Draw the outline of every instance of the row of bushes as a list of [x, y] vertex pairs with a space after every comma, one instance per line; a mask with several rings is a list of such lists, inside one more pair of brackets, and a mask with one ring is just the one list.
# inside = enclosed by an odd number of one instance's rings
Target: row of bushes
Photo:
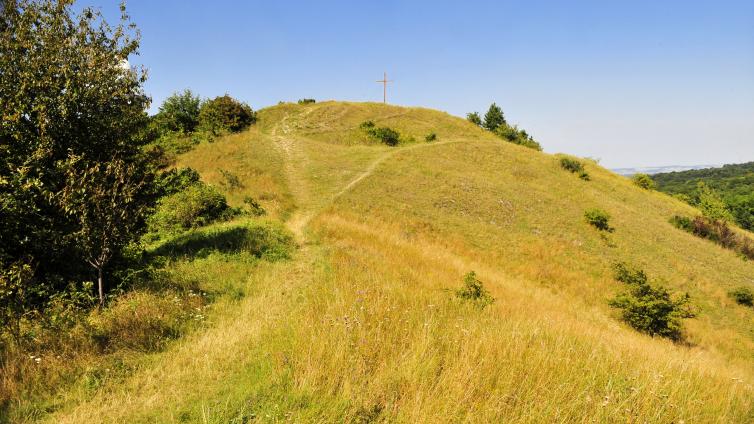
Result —
[[472, 112], [467, 114], [467, 119], [474, 124], [495, 134], [506, 141], [536, 150], [541, 151], [542, 147], [536, 140], [524, 130], [519, 128], [515, 125], [509, 125], [505, 118], [502, 109], [496, 103], [492, 103], [482, 119], [478, 112]]
[[699, 216], [692, 218], [676, 215], [671, 218], [670, 222], [676, 227], [702, 238], [710, 240], [726, 248], [734, 251], [738, 253], [746, 259], [754, 259], [754, 241], [747, 237], [734, 231], [726, 221], [703, 216]]

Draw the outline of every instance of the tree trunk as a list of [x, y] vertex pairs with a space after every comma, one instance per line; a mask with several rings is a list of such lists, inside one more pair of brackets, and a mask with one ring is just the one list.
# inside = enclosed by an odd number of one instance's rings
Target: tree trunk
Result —
[[103, 268], [102, 266], [101, 266], [97, 268], [98, 274], [98, 281], [99, 303], [99, 309], [103, 309], [105, 301], [104, 294]]

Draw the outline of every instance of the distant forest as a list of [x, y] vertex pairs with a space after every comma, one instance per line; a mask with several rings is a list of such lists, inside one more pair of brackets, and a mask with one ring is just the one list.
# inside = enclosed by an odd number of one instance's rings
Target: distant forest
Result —
[[726, 165], [720, 168], [714, 168], [655, 174], [652, 177], [657, 184], [659, 190], [676, 196], [692, 204], [696, 204], [699, 198], [700, 191], [706, 188], [712, 189], [720, 196], [735, 219], [740, 226], [749, 230], [754, 230], [754, 162]]

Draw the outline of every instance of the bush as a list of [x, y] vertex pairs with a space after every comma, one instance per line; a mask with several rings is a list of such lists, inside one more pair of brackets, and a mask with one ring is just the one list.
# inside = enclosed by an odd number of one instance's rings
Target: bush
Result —
[[316, 103], [316, 100], [311, 98], [302, 98], [304, 99], [299, 99], [297, 103], [300, 105], [312, 104]]
[[200, 128], [214, 135], [218, 135], [227, 132], [238, 132], [244, 130], [256, 121], [256, 115], [252, 108], [246, 104], [238, 101], [228, 95], [224, 95], [204, 102], [201, 107], [199, 116]]
[[566, 157], [560, 158], [560, 164], [562, 168], [572, 173], [576, 173], [582, 180], [589, 181], [590, 177], [586, 171], [583, 164], [578, 160]]
[[638, 281], [631, 284], [628, 292], [619, 295], [610, 302], [610, 306], [622, 310], [621, 315], [623, 320], [638, 331], [654, 336], [665, 337], [677, 342], [683, 338], [683, 331], [682, 318], [691, 318], [695, 316], [689, 307], [689, 295], [687, 294], [674, 300], [668, 290], [661, 286]]
[[613, 265], [614, 277], [615, 279], [620, 282], [631, 285], [636, 285], [647, 284], [649, 281], [647, 274], [639, 268], [630, 266], [622, 262], [620, 262]]
[[467, 120], [472, 123], [480, 127], [482, 126], [482, 120], [478, 112], [472, 112], [467, 114]]
[[586, 211], [584, 215], [587, 223], [602, 231], [612, 232], [614, 229], [609, 225], [610, 215], [606, 212], [602, 210], [598, 209], [590, 209]]
[[484, 287], [482, 282], [476, 278], [476, 272], [472, 271], [464, 276], [464, 286], [456, 292], [457, 297], [467, 301], [470, 301], [483, 308], [493, 303], [494, 299]]
[[524, 130], [519, 130], [517, 127], [508, 125], [504, 123], [492, 131], [497, 135], [507, 141], [516, 144], [536, 150], [541, 152], [542, 148], [541, 145], [537, 142]]
[[638, 173], [632, 176], [632, 180], [634, 184], [643, 189], [648, 190], [653, 190], [657, 187], [654, 181], [649, 175], [642, 173]]
[[750, 288], [746, 287], [739, 287], [729, 293], [730, 297], [735, 300], [738, 304], [746, 306], [754, 306], [754, 292]]
[[155, 181], [156, 189], [159, 196], [166, 196], [174, 194], [184, 190], [191, 186], [200, 182], [200, 176], [198, 172], [191, 168], [188, 167], [184, 168], [177, 168], [161, 173]]
[[181, 191], [161, 199], [155, 212], [148, 220], [149, 232], [171, 234], [198, 227], [220, 220], [224, 220], [237, 215], [238, 211], [228, 206], [225, 197], [214, 188], [202, 183], [196, 183]]
[[437, 140], [437, 136], [435, 132], [431, 132], [425, 136], [425, 141], [428, 142], [432, 142]]
[[693, 234], [699, 237], [713, 241], [728, 249], [736, 251], [746, 259], [754, 259], [754, 241], [747, 237], [736, 233], [725, 220], [716, 220], [702, 216], [691, 218], [675, 215], [670, 220], [671, 224], [678, 228]]
[[365, 121], [360, 124], [360, 128], [366, 131], [369, 136], [389, 146], [394, 146], [398, 144], [400, 140], [400, 134], [396, 131], [388, 127], [377, 127], [373, 121]]

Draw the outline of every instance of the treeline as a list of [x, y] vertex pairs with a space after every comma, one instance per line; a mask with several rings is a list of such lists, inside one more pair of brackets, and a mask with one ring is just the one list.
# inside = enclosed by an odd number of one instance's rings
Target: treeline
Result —
[[741, 164], [727, 165], [720, 168], [715, 168], [656, 174], [651, 177], [657, 184], [658, 190], [671, 194], [695, 206], [700, 206], [716, 197], [723, 203], [728, 216], [743, 228], [754, 231], [754, 162]]

